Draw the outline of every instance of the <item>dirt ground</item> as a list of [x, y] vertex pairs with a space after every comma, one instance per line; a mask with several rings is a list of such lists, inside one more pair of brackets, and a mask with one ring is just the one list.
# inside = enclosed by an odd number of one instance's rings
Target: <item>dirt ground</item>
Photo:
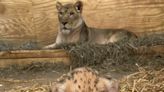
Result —
[[[60, 68], [56, 69], [57, 68], [56, 66], [51, 64], [53, 66], [51, 67], [47, 67], [50, 65], [48, 64], [43, 67], [37, 67], [36, 65], [32, 68], [28, 68], [19, 70], [15, 68], [11, 67], [13, 68], [7, 69], [1, 69], [0, 74], [0, 92], [6, 92], [12, 89], [32, 86], [37, 85], [50, 85], [51, 82], [55, 81], [55, 79], [59, 78], [61, 75], [66, 73], [70, 70], [70, 66], [63, 66], [66, 68], [62, 69], [62, 65]], [[107, 73], [111, 75], [112, 73], [112, 76], [119, 79], [120, 78], [133, 72], [123, 72], [123, 71], [119, 73], [112, 71], [114, 70], [109, 71], [111, 70], [107, 71]]]
[[[46, 64], [36, 63], [38, 64], [33, 64], [26, 67], [22, 67], [12, 66], [10, 68], [6, 69], [1, 69], [0, 72], [0, 92], [8, 92], [9, 90], [23, 88], [36, 86], [43, 85], [49, 85], [63, 74], [67, 73], [71, 68], [71, 66], [67, 66], [60, 64], [59, 65], [55, 64], [45, 63]], [[131, 65], [127, 63], [126, 65], [132, 67], [126, 67], [125, 64], [121, 65], [116, 65], [114, 64], [110, 65], [110, 68], [105, 69], [105, 67], [99, 66], [89, 66], [91, 67], [98, 70], [99, 71], [101, 75], [109, 74], [113, 77], [119, 80], [120, 80], [126, 76], [134, 73], [138, 71], [137, 68], [139, 66], [133, 65]], [[159, 70], [163, 68], [164, 66], [164, 57], [155, 57], [152, 61], [156, 63], [148, 62], [150, 63], [144, 63], [146, 64], [141, 66], [150, 69], [155, 70]], [[11, 91], [9, 92], [13, 92], [15, 91]], [[23, 91], [21, 92], [25, 92], [27, 91]], [[140, 63], [139, 65], [141, 65]], [[31, 92], [33, 92], [32, 90]], [[47, 92], [46, 90], [45, 92]]]
[[31, 86], [38, 84], [40, 85], [45, 84], [43, 85], [48, 85], [57, 78], [64, 73], [68, 72], [69, 70], [67, 66], [63, 66], [65, 67], [65, 69], [60, 68], [63, 67], [61, 65], [59, 69], [59, 67], [54, 64], [54, 65], [49, 63], [42, 65], [44, 64], [38, 63], [37, 64], [33, 64], [26, 67], [19, 67], [19, 68], [16, 66], [12, 66], [9, 68], [5, 69], [1, 69], [0, 72], [0, 92], [9, 92], [7, 91], [15, 88]]

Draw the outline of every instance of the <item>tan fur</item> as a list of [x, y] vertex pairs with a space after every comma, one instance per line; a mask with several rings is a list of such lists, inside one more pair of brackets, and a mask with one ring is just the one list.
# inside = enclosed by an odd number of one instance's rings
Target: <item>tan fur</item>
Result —
[[118, 82], [114, 79], [109, 79], [101, 77], [99, 75], [96, 71], [91, 69], [92, 68], [78, 68], [72, 71], [73, 72], [68, 73], [68, 74], [67, 78], [66, 76], [60, 79], [60, 80], [64, 80], [64, 83], [63, 81], [61, 82], [59, 81], [52, 86], [52, 92], [118, 92], [119, 88], [118, 90]]
[[75, 4], [71, 3], [63, 5], [59, 2], [58, 1], [56, 5], [58, 12], [58, 17], [60, 25], [58, 32], [57, 38], [55, 43], [47, 46], [44, 48], [54, 48], [58, 45], [62, 44], [63, 43], [71, 43], [82, 42], [86, 42], [100, 44], [104, 44], [117, 42], [125, 39], [129, 39], [130, 40], [136, 38], [136, 35], [132, 33], [125, 30], [119, 29], [101, 29], [91, 28], [87, 27], [87, 26], [84, 21], [82, 17], [82, 12], [83, 4], [81, 1], [77, 1]]

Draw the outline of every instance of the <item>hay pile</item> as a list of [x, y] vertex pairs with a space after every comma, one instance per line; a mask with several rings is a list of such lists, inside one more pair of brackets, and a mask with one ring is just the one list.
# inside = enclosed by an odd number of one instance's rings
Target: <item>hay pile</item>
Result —
[[[130, 75], [129, 75], [125, 77], [120, 80], [120, 92], [163, 92], [164, 90], [164, 68], [160, 70], [156, 71], [157, 70], [148, 70], [144, 68], [139, 68], [139, 71]], [[35, 85], [31, 87], [20, 87], [13, 89], [7, 92], [50, 92], [50, 88], [49, 85]]]
[[47, 85], [39, 85], [37, 84], [31, 87], [18, 87], [7, 92], [50, 92], [50, 87]]
[[133, 74], [129, 75], [121, 80], [121, 87], [120, 91], [123, 92], [164, 92], [164, 68], [158, 71], [152, 70], [147, 70], [143, 68], [139, 68], [139, 72], [137, 72]]
[[[144, 36], [137, 39], [132, 42], [127, 42], [126, 40], [124, 41], [113, 44], [102, 45], [94, 44], [83, 43], [64, 45], [66, 44], [61, 45], [61, 49], [62, 48], [68, 51], [71, 57], [72, 62], [72, 66], [75, 67], [87, 66], [94, 67], [98, 65], [98, 67], [101, 66], [108, 69], [109, 71], [110, 67], [123, 67], [119, 69], [122, 70], [126, 70], [128, 71], [133, 70], [137, 70], [137, 68], [135, 65], [136, 63], [142, 66], [143, 65], [149, 65], [151, 64], [152, 66], [156, 65], [157, 67], [161, 65], [164, 66], [164, 63], [161, 62], [164, 60], [163, 57], [159, 59], [158, 59], [155, 57], [157, 53], [154, 53], [154, 57], [151, 57], [151, 59], [148, 59], [141, 55], [149, 51], [149, 49], [142, 50], [139, 55], [136, 48], [143, 46], [148, 47], [158, 45], [164, 45], [164, 34], [159, 34], [161, 35], [156, 35]], [[155, 63], [158, 62], [159, 64]], [[128, 69], [125, 69], [126, 68]]]

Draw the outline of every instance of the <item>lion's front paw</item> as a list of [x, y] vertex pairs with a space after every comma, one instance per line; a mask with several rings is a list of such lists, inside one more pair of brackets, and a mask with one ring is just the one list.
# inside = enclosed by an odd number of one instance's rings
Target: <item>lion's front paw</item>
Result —
[[49, 45], [42, 48], [43, 49], [54, 49], [56, 46], [56, 44], [51, 44], [53, 45]]
[[50, 47], [48, 46], [46, 46], [41, 49], [50, 49]]

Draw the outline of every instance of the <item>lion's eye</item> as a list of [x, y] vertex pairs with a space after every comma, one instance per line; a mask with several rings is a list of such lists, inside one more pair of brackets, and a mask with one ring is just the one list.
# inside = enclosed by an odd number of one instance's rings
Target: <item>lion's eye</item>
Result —
[[74, 12], [70, 12], [70, 15], [74, 15]]

